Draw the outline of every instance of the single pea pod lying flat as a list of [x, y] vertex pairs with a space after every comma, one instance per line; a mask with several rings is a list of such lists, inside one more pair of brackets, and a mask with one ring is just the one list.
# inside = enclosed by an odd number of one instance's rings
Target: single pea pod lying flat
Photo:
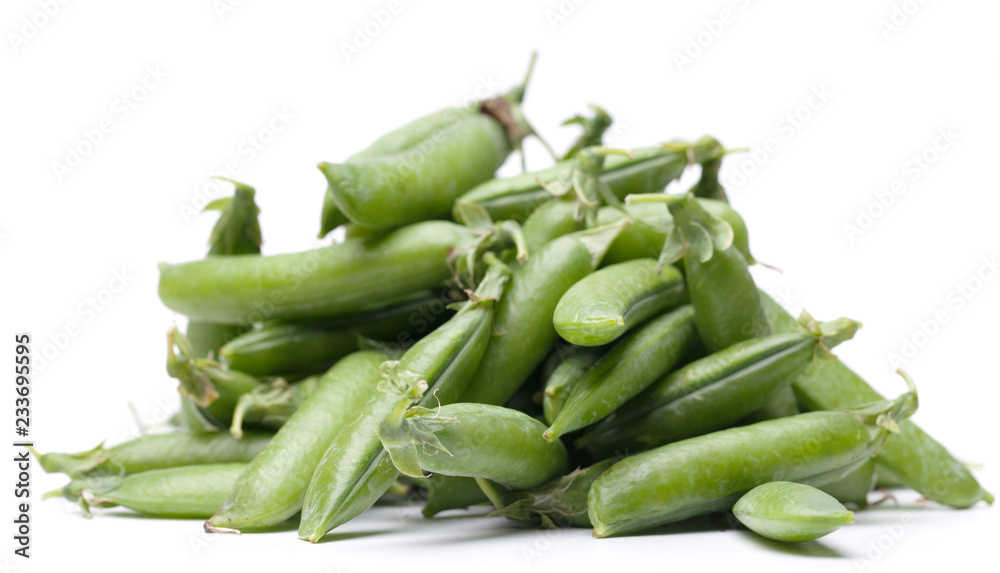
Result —
[[607, 457], [619, 452], [638, 451], [726, 428], [760, 407], [774, 394], [789, 386], [796, 377], [820, 357], [832, 359], [829, 349], [852, 337], [860, 325], [845, 318], [819, 324], [804, 312], [798, 329], [795, 333], [777, 334], [736, 344], [724, 350], [692, 362], [657, 381], [579, 439], [576, 444], [601, 457]]
[[468, 228], [445, 221], [428, 221], [408, 226], [379, 236], [346, 240], [342, 243], [298, 253], [262, 257], [248, 255], [216, 258], [173, 265], [161, 265], [159, 294], [166, 307], [196, 319], [249, 326], [266, 320], [315, 319], [326, 316], [340, 316], [380, 308], [391, 302], [410, 297], [412, 293], [432, 288], [451, 277], [446, 258], [452, 250], [472, 244], [475, 235]]
[[798, 542], [814, 540], [829, 534], [844, 525], [853, 523], [855, 515], [833, 497], [809, 485], [784, 481], [774, 481], [757, 486], [742, 496], [733, 507], [732, 512], [741, 523], [759, 535], [773, 540], [785, 542]]
[[545, 428], [542, 423], [521, 412], [498, 406], [482, 404], [459, 403], [433, 408], [412, 407], [400, 420], [390, 419], [379, 428], [378, 435], [400, 473], [414, 477], [425, 477], [424, 471], [447, 475], [488, 479], [510, 488], [523, 489], [537, 486], [566, 472], [567, 464], [567, 451], [561, 442], [543, 440], [541, 435]]
[[684, 277], [672, 265], [659, 270], [656, 259], [645, 258], [604, 267], [581, 280], [568, 290], [556, 307], [553, 320], [557, 333], [570, 343], [582, 346], [597, 346], [613, 342], [631, 329], [651, 318], [679, 305], [685, 297]]
[[[569, 347], [567, 356], [555, 367], [546, 379], [543, 397], [543, 414], [546, 423], [551, 425], [562, 409], [577, 384], [608, 349], [603, 348], [583, 347]], [[557, 351], [561, 348], [557, 346]]]
[[440, 474], [434, 474], [425, 481], [427, 489], [427, 499], [422, 511], [423, 517], [430, 518], [443, 511], [455, 509], [465, 509], [471, 506], [487, 503], [489, 499], [474, 478], [465, 477], [447, 476]]
[[819, 487], [824, 492], [832, 496], [838, 501], [845, 504], [852, 504], [861, 508], [867, 507], [867, 495], [874, 489], [877, 478], [875, 460], [870, 460], [842, 479]]
[[103, 479], [74, 480], [62, 490], [55, 492], [79, 504], [89, 518], [91, 509], [120, 506], [148, 515], [171, 518], [205, 518], [212, 515], [225, 501], [237, 479], [246, 468], [246, 464], [240, 463], [210, 464], [151, 470], [111, 480]]
[[341, 360], [324, 375], [317, 388], [280, 429], [267, 447], [254, 459], [236, 483], [222, 508], [204, 524], [207, 532], [227, 532], [265, 528], [282, 522], [299, 511], [310, 479], [328, 444], [351, 419], [353, 413], [371, 397], [380, 381], [379, 366], [388, 357], [382, 352], [368, 350], [354, 353]]
[[75, 454], [52, 453], [48, 454], [33, 454], [47, 473], [64, 473], [75, 479], [91, 476], [131, 474], [182, 466], [227, 463], [248, 463], [265, 448], [272, 438], [272, 434], [256, 433], [247, 433], [239, 440], [224, 432], [176, 432], [172, 433], [147, 435], [107, 448], [100, 445], [91, 450]]
[[897, 428], [896, 424], [912, 415], [917, 405], [916, 393], [911, 384], [911, 391], [894, 400], [867, 405], [855, 411], [815, 412], [728, 429], [670, 444], [626, 458], [615, 464], [593, 483], [587, 504], [595, 538], [635, 532], [716, 511], [727, 511], [747, 491], [770, 481], [793, 481], [816, 486], [841, 479], [873, 456]]
[[[956, 508], [966, 508], [980, 501], [993, 502], [994, 496], [983, 488], [963, 463], [957, 459], [941, 444], [910, 421], [899, 422], [900, 431], [879, 453], [876, 459], [879, 475], [885, 469], [907, 486], [933, 501]], [[800, 403], [809, 410], [828, 410], [853, 407], [860, 404], [882, 399], [881, 395], [850, 368], [838, 361], [818, 365], [795, 380], [792, 387]], [[762, 298], [776, 332], [785, 332], [797, 328], [795, 320], [770, 297], [762, 292]]]
[[687, 305], [650, 321], [622, 338], [576, 383], [561, 410], [543, 436], [547, 439], [555, 439], [569, 432], [586, 427], [606, 417], [675, 367], [689, 360], [699, 352], [701, 345], [696, 329], [693, 307]]

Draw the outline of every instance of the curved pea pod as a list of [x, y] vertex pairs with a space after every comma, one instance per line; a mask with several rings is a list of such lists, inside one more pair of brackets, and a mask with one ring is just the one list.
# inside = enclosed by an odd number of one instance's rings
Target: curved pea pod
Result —
[[47, 473], [64, 473], [75, 479], [91, 476], [130, 474], [182, 466], [227, 463], [248, 463], [268, 445], [272, 434], [248, 433], [238, 440], [224, 432], [175, 432], [171, 433], [145, 435], [109, 448], [99, 445], [91, 450], [75, 454], [54, 453], [42, 454], [31, 451], [42, 467]]
[[161, 265], [159, 289], [160, 298], [170, 309], [200, 320], [235, 323], [247, 326], [266, 320], [314, 319], [326, 316], [340, 316], [384, 307], [387, 302], [407, 298], [415, 292], [432, 288], [451, 277], [446, 258], [452, 250], [471, 244], [475, 237], [468, 228], [445, 221], [428, 221], [408, 226], [379, 236], [346, 240], [342, 243], [298, 253], [267, 256], [233, 256], [173, 265]]
[[464, 477], [447, 476], [440, 474], [434, 474], [427, 479], [427, 500], [422, 511], [423, 517], [430, 518], [443, 511], [454, 509], [465, 509], [471, 506], [486, 503], [490, 501], [474, 478]]
[[309, 376], [291, 385], [282, 378], [261, 385], [240, 396], [235, 405], [229, 430], [231, 435], [239, 439], [244, 436], [244, 427], [279, 429], [318, 387], [321, 376]]
[[566, 472], [568, 453], [561, 442], [540, 439], [545, 425], [522, 412], [502, 407], [483, 404], [457, 403], [433, 409], [417, 407], [409, 409], [401, 420], [390, 419], [379, 428], [378, 435], [400, 473], [414, 477], [426, 477], [424, 471], [446, 475], [487, 479], [511, 488], [520, 489], [535, 487]]
[[547, 355], [557, 337], [552, 321], [553, 314], [558, 301], [573, 284], [597, 268], [607, 247], [629, 222], [622, 221], [611, 225], [571, 234], [554, 240], [534, 254], [521, 266], [513, 270], [511, 281], [497, 307], [492, 336], [478, 369], [473, 377], [474, 382], [462, 397], [462, 401], [499, 405], [506, 403]]
[[380, 389], [354, 411], [348, 424], [326, 444], [325, 451], [315, 468], [305, 495], [299, 529], [299, 538], [315, 542], [329, 531], [353, 518], [370, 507], [390, 488], [398, 474], [375, 432], [388, 417], [400, 418], [415, 399], [422, 406], [454, 402], [463, 393], [481, 360], [490, 336], [497, 299], [503, 291], [511, 272], [507, 267], [494, 261], [475, 293], [449, 321], [411, 347], [398, 361], [384, 363]]
[[733, 514], [742, 524], [763, 537], [782, 542], [798, 542], [815, 540], [831, 533], [844, 525], [853, 523], [855, 515], [833, 497], [809, 485], [784, 481], [774, 481], [757, 486], [742, 496], [733, 507]]
[[552, 371], [546, 379], [543, 397], [543, 414], [546, 424], [552, 424], [562, 409], [574, 388], [606, 351], [602, 348], [571, 347], [568, 354]]
[[522, 226], [526, 249], [530, 253], [536, 252], [549, 242], [557, 238], [583, 229], [585, 225], [583, 218], [577, 218], [577, 206], [575, 202], [566, 200], [562, 198], [553, 198], [541, 205], [530, 214]]
[[379, 366], [387, 357], [383, 352], [369, 350], [354, 353], [341, 360], [325, 374], [316, 389], [275, 435], [268, 447], [255, 458], [240, 477], [222, 508], [204, 524], [207, 532], [226, 532], [264, 528], [281, 523], [299, 511], [310, 479], [328, 444], [351, 419], [353, 415], [375, 392], [380, 379]]
[[[956, 508], [966, 508], [980, 501], [992, 503], [995, 497], [983, 488], [964, 464], [953, 456], [947, 449], [912, 422], [900, 422], [900, 431], [876, 457], [879, 475], [883, 475], [883, 468], [906, 485], [933, 501]], [[808, 410], [828, 410], [853, 407], [860, 404], [882, 399], [881, 395], [852, 370], [841, 362], [832, 362], [818, 365], [795, 380], [792, 387], [800, 403]], [[762, 292], [762, 297], [776, 331], [783, 332], [796, 328], [794, 319], [770, 297]]]
[[599, 456], [609, 456], [617, 452], [638, 451], [726, 428], [760, 407], [776, 393], [789, 386], [798, 375], [821, 357], [833, 359], [828, 350], [853, 336], [860, 324], [845, 318], [820, 324], [804, 312], [800, 329], [794, 333], [777, 334], [736, 344], [724, 350], [695, 361], [663, 377], [579, 439], [576, 444]]
[[358, 335], [373, 340], [404, 344], [411, 343], [440, 325], [451, 314], [446, 307], [452, 301], [443, 293], [428, 291], [408, 300], [376, 310], [321, 322], [266, 324], [231, 341], [219, 350], [219, 359], [229, 369], [257, 376], [300, 375], [327, 371], [338, 359], [359, 349]]
[[685, 297], [684, 277], [674, 268], [669, 266], [659, 270], [655, 259], [639, 259], [602, 268], [582, 279], [568, 290], [559, 301], [554, 313], [554, 325], [558, 334], [570, 343], [582, 346], [597, 346], [613, 342], [631, 329], [651, 318], [679, 305]]
[[833, 497], [838, 501], [845, 504], [852, 504], [861, 508], [867, 507], [867, 495], [874, 489], [877, 478], [874, 460], [870, 460], [841, 480], [821, 486], [819, 489]]
[[607, 459], [582, 469], [577, 469], [568, 474], [537, 487], [522, 491], [510, 491], [495, 487], [484, 480], [477, 480], [484, 490], [491, 492], [491, 497], [498, 509], [489, 515], [503, 515], [512, 520], [533, 522], [545, 528], [568, 527], [592, 527], [588, 515], [587, 500], [590, 488], [594, 481], [617, 461], [617, 459]]
[[544, 434], [545, 439], [554, 439], [597, 422], [613, 412], [665, 374], [694, 355], [700, 348], [692, 307], [688, 305], [654, 319], [622, 338], [577, 382], [558, 415]]
[[[692, 143], [675, 142], [661, 146], [634, 149], [630, 156], [617, 155], [608, 157], [604, 162], [600, 179], [619, 200], [630, 194], [660, 191], [669, 183], [679, 177], [692, 159], [696, 161], [718, 153], [720, 148], [719, 143], [712, 138], [706, 137]], [[550, 199], [551, 195], [545, 185], [563, 178], [578, 165], [574, 160], [561, 162], [550, 168], [509, 178], [490, 180], [470, 190], [461, 197], [462, 201], [482, 205], [494, 220], [514, 220], [523, 223], [531, 212]], [[457, 209], [454, 213], [456, 220], [460, 220], [460, 213]]]
[[777, 480], [792, 481], [817, 486], [841, 479], [873, 456], [897, 428], [896, 422], [907, 419], [917, 408], [915, 390], [909, 392], [894, 400], [872, 404], [853, 412], [815, 412], [728, 429], [670, 444], [626, 458], [615, 464], [593, 483], [588, 499], [589, 515], [594, 527], [594, 537], [603, 537], [631, 533], [712, 512], [729, 510], [744, 493], [762, 484]]
[[169, 518], [204, 518], [212, 515], [223, 504], [237, 479], [247, 466], [242, 463], [210, 464], [151, 470], [112, 480], [92, 480], [74, 481], [62, 490], [53, 493], [60, 493], [69, 500], [78, 502], [89, 518], [91, 509], [121, 506], [144, 514]]

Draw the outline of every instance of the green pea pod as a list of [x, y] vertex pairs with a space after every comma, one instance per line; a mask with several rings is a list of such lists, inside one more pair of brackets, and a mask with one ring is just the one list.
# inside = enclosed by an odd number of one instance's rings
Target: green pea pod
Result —
[[741, 523], [759, 535], [776, 541], [789, 542], [811, 541], [829, 534], [844, 525], [853, 523], [855, 515], [833, 497], [816, 488], [805, 484], [783, 481], [775, 481], [759, 485], [742, 496], [733, 507], [733, 514]]
[[[692, 160], [696, 162], [719, 153], [721, 147], [717, 141], [708, 136], [693, 143], [676, 142], [660, 146], [634, 149], [630, 156], [609, 156], [603, 164], [603, 170], [600, 180], [609, 187], [614, 196], [621, 200], [630, 194], [655, 192], [663, 189], [669, 183], [679, 177]], [[490, 180], [470, 190], [461, 197], [461, 201], [481, 205], [494, 220], [513, 220], [523, 223], [537, 207], [551, 199], [551, 194], [544, 185], [562, 179], [579, 165], [575, 160], [561, 162], [550, 168], [509, 178]], [[460, 220], [461, 213], [457, 209], [454, 213], [456, 220]]]
[[99, 445], [91, 450], [75, 454], [54, 453], [42, 454], [32, 451], [42, 468], [49, 473], [65, 473], [73, 479], [109, 475], [131, 474], [182, 466], [227, 463], [248, 463], [267, 446], [273, 436], [262, 433], [248, 433], [238, 440], [224, 432], [175, 432], [173, 433], [145, 435], [109, 448]]
[[559, 414], [576, 385], [603, 355], [607, 349], [601, 348], [571, 347], [568, 354], [553, 370], [546, 379], [543, 397], [543, 414], [546, 423], [551, 425]]
[[581, 230], [586, 226], [582, 217], [577, 218], [577, 203], [561, 198], [554, 198], [544, 203], [532, 212], [522, 226], [526, 249], [530, 253], [536, 252], [549, 242], [559, 237]]
[[840, 502], [845, 504], [849, 503], [861, 508], [867, 507], [867, 496], [874, 488], [877, 479], [874, 459], [870, 460], [841, 480], [818, 487], [819, 489], [833, 497]]
[[580, 438], [576, 445], [586, 448], [597, 456], [607, 457], [619, 452], [638, 451], [726, 428], [760, 407], [774, 394], [792, 383], [795, 378], [820, 357], [830, 358], [829, 349], [852, 337], [861, 324], [845, 319], [820, 324], [803, 312], [802, 327], [794, 333], [777, 334], [736, 344], [724, 350], [695, 361], [667, 375], [620, 408], [613, 415]]
[[318, 387], [321, 375], [307, 377], [291, 385], [280, 377], [269, 383], [263, 384], [240, 396], [233, 410], [229, 432], [236, 438], [242, 438], [245, 425], [256, 428], [278, 429], [287, 422], [292, 415]]
[[618, 460], [613, 458], [598, 462], [586, 468], [575, 470], [568, 474], [537, 487], [522, 491], [513, 491], [501, 490], [482, 480], [477, 480], [484, 489], [491, 492], [491, 497], [499, 508], [489, 515], [502, 515], [512, 520], [533, 522], [545, 528], [568, 527], [592, 527], [587, 511], [587, 499], [590, 488], [594, 481]]
[[300, 375], [326, 371], [339, 359], [358, 349], [358, 336], [396, 344], [410, 344], [440, 325], [451, 313], [445, 308], [453, 300], [447, 299], [447, 292], [427, 291], [409, 300], [370, 312], [356, 314], [323, 322], [267, 324], [231, 341], [219, 350], [220, 361], [229, 369], [257, 376]]
[[246, 326], [266, 320], [316, 319], [327, 316], [340, 316], [384, 307], [388, 302], [408, 298], [415, 292], [431, 288], [451, 277], [446, 258], [452, 250], [472, 243], [475, 235], [468, 228], [445, 221], [429, 221], [402, 228], [380, 236], [347, 240], [342, 243], [298, 253], [267, 256], [233, 256], [173, 265], [161, 265], [159, 292], [161, 299], [169, 308], [193, 318], [210, 321], [236, 323]]
[[[946, 448], [914, 424], [908, 421], [900, 423], [900, 433], [879, 452], [876, 461], [880, 477], [887, 468], [889, 475], [895, 476], [903, 483], [927, 498], [942, 504], [957, 508], [966, 508], [980, 501], [992, 503], [995, 497], [982, 487], [964, 464], [951, 455]], [[800, 403], [808, 410], [825, 410], [854, 407], [858, 404], [879, 400], [882, 396], [853, 371], [840, 361], [820, 365], [795, 380], [792, 387]], [[785, 332], [796, 327], [794, 319], [770, 297], [762, 292], [762, 297], [776, 331]]]
[[553, 314], [558, 301], [573, 284], [597, 268], [607, 247], [629, 222], [623, 221], [611, 225], [571, 234], [554, 240], [534, 254], [521, 266], [513, 271], [513, 276], [497, 308], [492, 337], [470, 387], [462, 397], [462, 401], [498, 405], [506, 403], [546, 356], [555, 342], [557, 336], [552, 321]]
[[[412, 407], [401, 420], [389, 420], [381, 426], [378, 434], [400, 473], [414, 477], [425, 477], [423, 470], [453, 476], [484, 478], [511, 488], [521, 489], [535, 487], [564, 473], [567, 466], [567, 451], [561, 442], [540, 439], [545, 428], [542, 423], [521, 412], [498, 406], [482, 404], [459, 403], [433, 408]], [[401, 421], [401, 427], [393, 427]]]
[[665, 374], [694, 355], [700, 348], [693, 308], [689, 304], [672, 312], [659, 316], [622, 338], [575, 384], [569, 397], [556, 418], [544, 434], [545, 439], [554, 439], [602, 420]]
[[427, 500], [422, 511], [423, 517], [430, 518], [444, 511], [454, 509], [465, 509], [473, 505], [488, 503], [488, 498], [474, 478], [449, 476], [435, 474], [426, 480], [427, 488]]
[[670, 444], [626, 458], [615, 464], [593, 483], [588, 501], [590, 519], [594, 526], [594, 536], [600, 538], [634, 532], [682, 520], [696, 515], [729, 510], [744, 493], [764, 483], [778, 480], [799, 482], [817, 486], [843, 478], [873, 456], [898, 428], [897, 423], [909, 417], [917, 408], [916, 393], [911, 384], [911, 391], [894, 400], [871, 404], [855, 411], [815, 412], [728, 429]]
[[788, 386], [773, 395], [762, 407], [755, 411], [739, 422], [742, 424], [755, 423], [761, 421], [791, 416], [801, 413], [795, 395], [790, 386]]
[[74, 481], [63, 489], [53, 493], [59, 493], [68, 499], [78, 502], [89, 518], [92, 509], [120, 506], [148, 515], [170, 518], [207, 518], [221, 507], [237, 479], [247, 467], [245, 463], [198, 465], [152, 470], [126, 476], [116, 480], [92, 480]]
[[387, 357], [383, 352], [369, 350], [354, 353], [341, 360], [324, 375], [317, 388], [275, 435], [268, 447], [256, 457], [240, 477], [222, 508], [204, 524], [208, 532], [226, 532], [266, 528], [281, 523], [299, 511], [310, 479], [329, 442], [349, 423], [353, 415], [375, 392], [380, 379], [379, 366]]
[[582, 346], [597, 346], [613, 342], [631, 329], [651, 318], [679, 305], [685, 297], [684, 278], [674, 267], [658, 269], [656, 259], [638, 259], [603, 268], [584, 278], [570, 288], [560, 300], [554, 312], [554, 325], [559, 335], [570, 343]]
[[335, 229], [350, 222], [350, 221], [338, 208], [335, 201], [332, 189], [328, 185], [324, 194], [324, 198], [321, 213], [321, 223], [318, 238], [322, 239], [330, 232]]
[[485, 351], [492, 327], [496, 300], [502, 293], [510, 273], [506, 266], [494, 261], [476, 292], [449, 321], [410, 348], [399, 360], [384, 365], [382, 388], [355, 411], [346, 427], [327, 442], [325, 452], [317, 465], [305, 495], [299, 529], [300, 538], [315, 542], [332, 529], [348, 521], [370, 507], [391, 485], [398, 474], [375, 434], [378, 426], [391, 416], [401, 417], [421, 391], [420, 406], [454, 402], [464, 392]]

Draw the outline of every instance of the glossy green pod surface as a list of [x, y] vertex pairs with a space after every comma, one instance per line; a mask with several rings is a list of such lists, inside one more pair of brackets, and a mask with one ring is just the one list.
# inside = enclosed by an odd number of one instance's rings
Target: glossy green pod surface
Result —
[[798, 542], [814, 540], [829, 534], [847, 524], [853, 523], [853, 512], [849, 511], [835, 498], [812, 486], [784, 481], [773, 481], [756, 487], [739, 498], [732, 510], [734, 516], [744, 525], [756, 533], [773, 540], [785, 542]]

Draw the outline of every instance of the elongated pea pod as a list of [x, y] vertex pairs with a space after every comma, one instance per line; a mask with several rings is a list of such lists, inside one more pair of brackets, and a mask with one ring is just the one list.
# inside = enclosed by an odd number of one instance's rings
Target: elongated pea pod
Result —
[[533, 522], [545, 528], [568, 527], [592, 528], [589, 518], [587, 500], [590, 488], [594, 481], [618, 460], [613, 458], [598, 462], [586, 468], [579, 469], [535, 488], [521, 491], [512, 491], [496, 487], [485, 480], [477, 480], [484, 490], [491, 492], [491, 498], [498, 509], [490, 514], [504, 516], [512, 520]]
[[733, 424], [760, 407], [776, 393], [789, 386], [796, 377], [814, 362], [824, 359], [834, 359], [828, 350], [853, 337], [860, 324], [847, 319], [818, 323], [804, 312], [798, 330], [793, 333], [777, 334], [740, 343], [686, 365], [660, 379], [578, 440], [577, 445], [586, 448], [597, 456], [606, 457], [618, 452], [638, 451], [723, 429]]
[[895, 400], [874, 403], [854, 411], [815, 412], [728, 429], [666, 445], [619, 461], [593, 483], [588, 501], [590, 519], [594, 526], [594, 536], [599, 538], [631, 533], [712, 512], [729, 510], [744, 493], [762, 484], [777, 480], [792, 481], [817, 486], [841, 479], [871, 458], [891, 437], [899, 422], [909, 417], [917, 408], [916, 392], [912, 389]]
[[506, 403], [549, 352], [557, 337], [552, 321], [554, 310], [559, 300], [571, 286], [597, 268], [607, 247], [629, 222], [622, 221], [611, 225], [575, 233], [556, 239], [531, 256], [524, 264], [513, 270], [513, 275], [497, 308], [491, 339], [470, 387], [462, 397], [462, 401], [498, 405]]
[[493, 325], [494, 311], [510, 275], [509, 268], [492, 259], [485, 277], [477, 289], [448, 322], [415, 344], [396, 362], [382, 364], [380, 389], [354, 411], [347, 425], [326, 444], [325, 451], [315, 468], [305, 495], [299, 529], [300, 538], [315, 542], [332, 529], [348, 521], [367, 509], [389, 488], [398, 475], [376, 434], [377, 429], [390, 416], [400, 417], [414, 401], [423, 406], [454, 402], [462, 395], [473, 376], [487, 347]]
[[422, 511], [423, 517], [430, 518], [443, 511], [455, 509], [465, 509], [471, 506], [488, 503], [489, 499], [474, 478], [464, 477], [447, 476], [440, 474], [435, 474], [426, 480], [427, 490], [427, 500]]
[[795, 394], [788, 385], [786, 388], [772, 395], [770, 399], [760, 408], [756, 410], [739, 422], [741, 423], [751, 423], [795, 415], [801, 413]]
[[355, 352], [341, 360], [323, 376], [317, 388], [280, 429], [267, 447], [250, 464], [236, 483], [222, 508], [205, 523], [206, 532], [230, 532], [265, 528], [282, 522], [299, 511], [310, 479], [328, 444], [351, 419], [353, 415], [375, 392], [380, 379], [379, 366], [387, 357], [384, 353], [372, 350]]
[[552, 424], [562, 409], [574, 388], [608, 349], [603, 348], [581, 347], [572, 347], [565, 352], [569, 353], [554, 369], [546, 379], [543, 398], [543, 409], [544, 419], [547, 424]]
[[776, 541], [789, 542], [811, 541], [829, 534], [845, 525], [853, 523], [855, 515], [833, 497], [816, 488], [805, 484], [783, 481], [775, 481], [760, 485], [740, 497], [732, 509], [734, 516], [744, 525], [757, 534]]
[[238, 439], [244, 436], [244, 427], [279, 429], [318, 387], [322, 376], [317, 375], [309, 377], [291, 384], [280, 378], [268, 383], [263, 384], [240, 396], [234, 408], [229, 430], [231, 435]]
[[838, 501], [845, 504], [851, 504], [860, 508], [864, 508], [868, 506], [867, 496], [874, 488], [878, 477], [876, 473], [876, 465], [874, 459], [869, 461], [842, 479], [819, 487], [819, 489], [832, 496]]
[[[689, 164], [718, 153], [720, 149], [719, 143], [712, 138], [704, 138], [692, 143], [674, 142], [660, 146], [633, 149], [630, 156], [614, 155], [607, 157], [603, 164], [600, 180], [608, 186], [615, 197], [622, 200], [629, 194], [648, 193], [663, 190], [670, 182], [679, 178]], [[480, 205], [487, 210], [494, 220], [514, 220], [523, 223], [533, 210], [553, 197], [544, 185], [565, 177], [579, 165], [575, 160], [568, 160], [546, 169], [513, 177], [488, 181], [472, 189], [461, 197], [463, 201]], [[454, 216], [460, 221], [460, 214], [456, 209]]]
[[426, 477], [424, 471], [446, 475], [488, 479], [510, 488], [519, 489], [535, 487], [566, 472], [569, 455], [561, 442], [540, 439], [545, 428], [542, 423], [521, 412], [498, 406], [482, 404], [459, 403], [433, 408], [416, 407], [409, 409], [401, 419], [390, 418], [379, 428], [378, 435], [400, 473], [414, 477]]
[[561, 125], [579, 125], [582, 129], [581, 133], [563, 156], [563, 160], [571, 159], [586, 147], [601, 145], [605, 132], [613, 125], [613, 120], [609, 113], [599, 106], [593, 104], [589, 106], [593, 111], [593, 115], [589, 117], [578, 115], [564, 121]]
[[[903, 483], [933, 501], [956, 508], [966, 508], [980, 501], [992, 503], [995, 497], [983, 488], [963, 463], [957, 459], [942, 445], [909, 420], [899, 423], [900, 431], [879, 453], [876, 460], [879, 475], [886, 473], [897, 478]], [[815, 411], [847, 408], [881, 399], [883, 397], [849, 367], [840, 362], [822, 363], [797, 378], [791, 385], [799, 401], [806, 409]], [[769, 296], [762, 292], [762, 298], [776, 331], [783, 332], [796, 328], [794, 319]]]
[[445, 307], [451, 302], [446, 293], [431, 290], [399, 303], [375, 310], [319, 322], [266, 324], [227, 343], [219, 352], [220, 360], [230, 369], [257, 376], [302, 375], [326, 371], [340, 358], [359, 349], [358, 336], [403, 345], [412, 343], [438, 326], [451, 314]]
[[695, 324], [694, 310], [689, 304], [674, 311], [655, 318], [622, 338], [575, 384], [566, 402], [543, 436], [547, 439], [555, 439], [569, 432], [584, 428], [603, 419], [641, 392], [679, 364], [686, 362], [700, 350], [700, 342]]
[[547, 243], [559, 237], [581, 230], [586, 226], [582, 217], [577, 219], [577, 203], [562, 197], [557, 197], [545, 202], [532, 212], [522, 226], [525, 243], [528, 253], [533, 253], [539, 250]]
[[679, 305], [685, 297], [684, 276], [671, 265], [659, 270], [656, 259], [639, 259], [605, 267], [584, 278], [569, 289], [559, 302], [554, 312], [554, 325], [558, 334], [570, 343], [582, 346], [597, 346], [613, 342], [632, 329], [653, 317]]
[[78, 502], [88, 518], [92, 509], [120, 506], [143, 514], [169, 518], [205, 518], [212, 515], [223, 504], [237, 479], [246, 468], [246, 463], [226, 463], [188, 466], [151, 470], [111, 480], [94, 480], [74, 481], [58, 493], [71, 500]]
[[415, 292], [432, 288], [450, 277], [447, 258], [450, 251], [471, 244], [475, 237], [472, 231], [463, 226], [444, 221], [428, 221], [408, 226], [376, 237], [346, 240], [342, 243], [298, 253], [267, 256], [236, 256], [172, 265], [161, 265], [159, 293], [164, 303], [173, 310], [201, 320], [236, 323], [247, 326], [266, 320], [301, 320], [344, 315], [381, 308], [390, 302], [408, 298]]
[[263, 433], [248, 433], [238, 440], [224, 432], [176, 432], [172, 433], [145, 435], [109, 448], [99, 445], [91, 450], [75, 454], [54, 453], [44, 454], [32, 453], [47, 473], [64, 473], [75, 479], [93, 476], [131, 474], [183, 466], [228, 463], [248, 463], [267, 446], [273, 436]]

